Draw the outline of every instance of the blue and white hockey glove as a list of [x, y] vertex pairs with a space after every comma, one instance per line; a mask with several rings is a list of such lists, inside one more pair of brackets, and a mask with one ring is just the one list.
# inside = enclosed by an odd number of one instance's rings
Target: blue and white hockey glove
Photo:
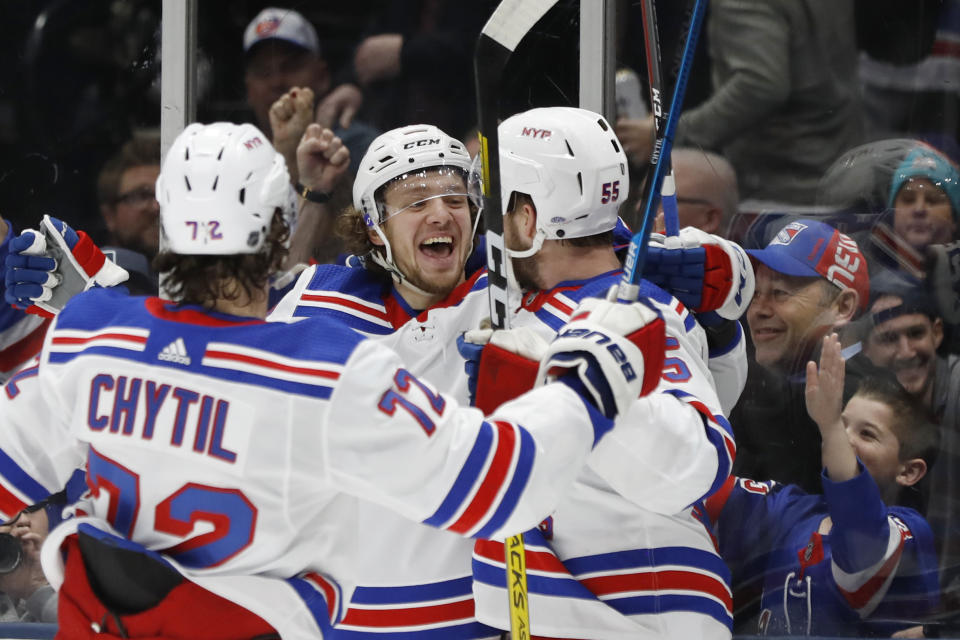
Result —
[[626, 411], [634, 400], [653, 391], [658, 385], [663, 367], [665, 347], [665, 325], [659, 313], [644, 302], [624, 303], [592, 298], [583, 301], [573, 313], [569, 322], [560, 329], [557, 336], [550, 344], [540, 363], [537, 379], [540, 384], [567, 375], [575, 375], [590, 401], [609, 419]]
[[488, 415], [505, 402], [518, 396], [534, 387], [540, 361], [548, 346], [548, 342], [533, 329], [526, 327], [504, 330], [482, 329], [468, 331], [457, 339], [457, 349], [465, 360], [464, 368], [468, 376], [468, 383], [472, 404]]
[[102, 252], [83, 231], [77, 232], [61, 220], [45, 215], [38, 230], [27, 229], [16, 238], [11, 239], [5, 266], [5, 298], [7, 302], [30, 313], [50, 317], [57, 314], [73, 296], [94, 286], [111, 287], [126, 281], [129, 273], [106, 258]]
[[666, 237], [661, 234], [652, 234], [648, 248], [643, 277], [673, 295], [696, 314], [701, 321], [707, 323], [738, 319], [744, 314], [752, 299], [755, 287], [754, 272], [749, 258], [739, 245], [693, 227], [684, 227], [677, 236]]

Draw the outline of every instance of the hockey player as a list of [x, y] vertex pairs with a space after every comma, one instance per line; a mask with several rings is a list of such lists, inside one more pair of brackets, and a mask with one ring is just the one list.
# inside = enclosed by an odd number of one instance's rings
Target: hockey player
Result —
[[[617, 436], [602, 443], [551, 516], [536, 529], [525, 534], [532, 636], [563, 638], [729, 638], [732, 617], [728, 573], [711, 540], [700, 500], [721, 486], [731, 467], [734, 451], [732, 436], [707, 369], [708, 349], [704, 332], [684, 305], [664, 291], [645, 281], [641, 293], [655, 301], [667, 324], [667, 357], [659, 388], [619, 418]], [[467, 333], [467, 341], [488, 343], [478, 361], [477, 404], [483, 407], [487, 390], [508, 387], [522, 355], [535, 358], [583, 299], [604, 294], [620, 281], [622, 272], [611, 242], [619, 201], [628, 191], [627, 160], [609, 124], [600, 116], [585, 110], [557, 107], [529, 111], [504, 120], [499, 129], [502, 192], [505, 200], [504, 238], [523, 297], [509, 331]], [[503, 543], [479, 540], [474, 555], [474, 587], [478, 620], [501, 629], [509, 629]], [[727, 258], [715, 308], [732, 319], [740, 316], [752, 293], [752, 273], [741, 249], [707, 235], [714, 251]]]
[[[475, 192], [471, 193], [471, 160], [462, 143], [430, 125], [414, 125], [389, 131], [376, 139], [362, 159], [353, 190], [354, 208], [341, 218], [352, 250], [364, 260], [355, 266], [315, 265], [302, 274], [293, 289], [273, 310], [271, 318], [324, 316], [338, 320], [399, 352], [412, 373], [440, 382], [440, 389], [467, 405], [469, 399], [462, 360], [454, 346], [457, 336], [487, 314], [486, 274], [483, 270], [466, 266], [472, 251], [478, 212]], [[336, 633], [349, 638], [371, 637], [388, 638], [396, 634], [433, 634], [437, 637], [498, 638], [501, 632], [480, 624], [474, 619], [470, 564], [473, 542], [445, 531], [418, 525], [377, 504], [365, 502], [359, 506], [360, 527], [358, 545], [365, 550], [353, 567], [357, 588]], [[317, 159], [300, 149], [301, 173], [308, 173]]]
[[800, 487], [731, 476], [721, 491], [707, 500], [707, 508], [717, 527], [720, 552], [733, 574], [740, 633], [766, 635], [887, 636], [932, 612], [938, 597], [937, 564], [931, 529], [919, 512], [897, 505], [900, 490], [914, 486], [923, 478], [937, 451], [937, 428], [893, 378], [865, 378], [845, 407], [841, 406], [845, 365], [836, 333], [824, 338], [819, 371], [813, 361], [807, 365], [806, 400], [809, 414], [817, 424], [823, 439], [823, 495], [805, 493]]
[[[662, 367], [662, 323], [648, 306], [591, 301], [571, 328], [598, 332], [618, 348], [609, 351], [588, 338], [559, 337], [543, 361], [549, 383], [504, 408], [489, 422], [410, 373], [394, 352], [326, 319], [266, 323], [268, 274], [283, 260], [284, 220], [278, 209], [285, 200], [288, 178], [282, 159], [255, 127], [222, 124], [189, 126], [172, 144], [157, 185], [167, 252], [158, 260], [176, 304], [156, 298], [129, 298], [117, 289], [93, 289], [73, 298], [51, 324], [38, 365], [1, 393], [0, 478], [5, 498], [34, 501], [63, 485], [77, 467], [86, 464], [89, 493], [75, 508], [77, 516], [51, 532], [42, 554], [45, 574], [59, 588], [60, 637], [163, 637], [167, 638], [324, 637], [342, 616], [357, 545], [356, 496], [384, 504], [412, 519], [470, 536], [502, 536], [536, 524], [560, 498], [590, 450]], [[46, 238], [63, 252], [57, 274], [88, 277], [73, 254], [78, 237], [47, 218], [44, 232], [22, 235], [41, 253]]]
[[[273, 310], [272, 319], [324, 315], [345, 323], [398, 351], [412, 373], [443, 382], [441, 389], [466, 402], [468, 395], [462, 360], [453, 345], [457, 337], [487, 315], [486, 274], [467, 266], [476, 214], [469, 187], [471, 162], [462, 145], [433, 126], [417, 125], [390, 131], [379, 138], [363, 159], [354, 188], [355, 210], [347, 217], [356, 239], [354, 250], [367, 258], [360, 268], [318, 264], [302, 274], [292, 292]], [[466, 638], [495, 638], [501, 632], [477, 623], [473, 615], [470, 560], [473, 543], [446, 532], [415, 524], [378, 505], [364, 501], [360, 507], [361, 525], [358, 543], [365, 551], [351, 569], [359, 585], [336, 632], [352, 638], [371, 633], [383, 638], [392, 634], [429, 633]], [[309, 174], [322, 159], [307, 152], [308, 146], [300, 145], [301, 176]], [[616, 220], [616, 198], [608, 211]]]

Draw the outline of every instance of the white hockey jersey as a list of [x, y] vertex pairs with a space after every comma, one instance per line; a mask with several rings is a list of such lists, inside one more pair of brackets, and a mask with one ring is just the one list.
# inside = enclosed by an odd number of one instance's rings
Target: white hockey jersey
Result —
[[120, 534], [161, 553], [194, 582], [253, 611], [274, 626], [285, 639], [326, 637], [343, 616], [359, 549], [357, 497], [387, 506], [411, 519], [473, 537], [503, 536], [533, 526], [560, 501], [599, 433], [612, 426], [565, 384], [550, 384], [509, 404], [493, 423], [410, 373], [394, 352], [324, 319], [269, 323], [176, 306], [156, 298], [130, 298], [116, 291], [95, 289], [75, 297], [57, 318], [47, 335], [38, 368], [7, 386], [0, 396], [0, 415], [6, 424], [0, 432], [0, 483], [6, 495], [28, 503], [59, 487], [86, 460], [89, 495], [80, 512], [89, 516], [70, 520], [51, 533], [44, 551], [44, 568], [55, 587], [62, 581], [57, 542], [84, 521]]
[[[360, 501], [358, 543], [361, 551], [350, 573], [357, 585], [345, 614], [331, 638], [453, 638], [476, 639], [499, 638], [500, 631], [477, 622], [474, 615], [471, 566], [472, 541], [449, 532], [417, 524], [376, 503]], [[342, 322], [398, 352], [410, 372], [436, 383], [439, 389], [466, 405], [469, 401], [463, 360], [456, 348], [456, 337], [465, 330], [476, 327], [488, 313], [485, 273], [479, 271], [432, 308], [419, 314], [367, 270], [320, 264], [303, 272], [291, 292], [273, 310], [271, 319], [323, 316]]]
[[[678, 300], [646, 282], [640, 293], [653, 301], [664, 317], [667, 329], [667, 351], [661, 383], [654, 393], [635, 402], [629, 413], [617, 418], [617, 427], [591, 452], [587, 466], [550, 517], [525, 536], [531, 635], [551, 637], [608, 640], [647, 638], [730, 638], [732, 622], [732, 602], [729, 572], [719, 556], [700, 500], [720, 488], [730, 472], [734, 455], [732, 432], [722, 413], [707, 366], [707, 346], [703, 330]], [[561, 283], [553, 290], [527, 294], [511, 326], [531, 326], [549, 339], [566, 321], [582, 298], [602, 295], [620, 279], [620, 271], [582, 281]], [[509, 629], [503, 542], [478, 540], [474, 554], [474, 590], [478, 620], [502, 629]]]

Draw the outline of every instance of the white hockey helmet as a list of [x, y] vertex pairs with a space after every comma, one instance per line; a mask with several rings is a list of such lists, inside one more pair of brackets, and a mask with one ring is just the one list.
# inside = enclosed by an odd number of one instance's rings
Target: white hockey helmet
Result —
[[364, 217], [364, 221], [369, 228], [373, 228], [384, 222], [385, 214], [381, 203], [376, 202], [376, 192], [393, 179], [427, 169], [448, 167], [462, 171], [465, 179], [469, 176], [471, 169], [471, 158], [462, 142], [448, 135], [434, 125], [411, 125], [391, 130], [380, 135], [371, 143], [361, 161], [353, 187], [353, 205]]
[[629, 176], [627, 158], [611, 126], [601, 115], [587, 110], [570, 107], [548, 107], [532, 109], [506, 119], [498, 127], [501, 186], [505, 212], [512, 192], [520, 192], [530, 196], [537, 210], [537, 232], [530, 250], [509, 252], [514, 257], [527, 257], [538, 252], [544, 239], [566, 239], [584, 237], [612, 230], [616, 225], [619, 207], [629, 194]]
[[[382, 200], [382, 188], [393, 180], [421, 176], [438, 171], [454, 173], [463, 178], [465, 190], [453, 186], [454, 191], [430, 196], [467, 195], [476, 206], [474, 229], [479, 218], [479, 185], [473, 176], [472, 160], [463, 143], [445, 133], [436, 126], [420, 124], [402, 127], [383, 133], [372, 142], [360, 162], [358, 172], [353, 185], [353, 206], [360, 212], [367, 227], [375, 231], [384, 243], [385, 256], [373, 251], [371, 259], [392, 274], [398, 280], [407, 280], [394, 263], [391, 246], [380, 226], [389, 218], [406, 209], [388, 213]], [[415, 180], [409, 183], [414, 187], [418, 186]]]
[[221, 122], [207, 125], [192, 123], [175, 139], [166, 156], [156, 186], [166, 250], [185, 255], [225, 255], [258, 253], [262, 248], [276, 208], [288, 205], [289, 176], [283, 156], [276, 152], [267, 137], [253, 125]]

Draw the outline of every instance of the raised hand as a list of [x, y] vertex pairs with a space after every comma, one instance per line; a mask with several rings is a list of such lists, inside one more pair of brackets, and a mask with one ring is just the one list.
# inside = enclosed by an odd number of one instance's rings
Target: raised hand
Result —
[[339, 182], [349, 167], [350, 153], [339, 138], [334, 135], [332, 131], [317, 124], [310, 124], [306, 129], [297, 147], [296, 158], [302, 184], [314, 191], [330, 193]]
[[334, 128], [337, 124], [344, 129], [349, 128], [356, 114], [363, 102], [363, 94], [357, 85], [346, 83], [338, 86], [325, 96], [318, 104], [315, 111], [315, 122], [325, 128]]
[[830, 428], [840, 421], [845, 370], [845, 363], [842, 357], [840, 343], [836, 333], [824, 337], [821, 354], [819, 371], [813, 360], [807, 363], [805, 398], [808, 414], [820, 427], [822, 433], [825, 428]]
[[281, 153], [286, 161], [293, 183], [298, 181], [296, 161], [296, 153], [297, 147], [309, 124], [313, 121], [314, 93], [309, 87], [294, 87], [274, 102], [269, 111], [269, 117], [273, 135], [273, 144], [276, 150]]
[[856, 453], [848, 438], [841, 417], [843, 406], [843, 392], [845, 373], [845, 362], [842, 355], [840, 342], [836, 333], [824, 337], [821, 354], [819, 371], [814, 361], [807, 362], [805, 395], [808, 414], [817, 424], [821, 434], [822, 442], [821, 450], [822, 462], [830, 479], [837, 482], [846, 481], [856, 476], [858, 472]]

